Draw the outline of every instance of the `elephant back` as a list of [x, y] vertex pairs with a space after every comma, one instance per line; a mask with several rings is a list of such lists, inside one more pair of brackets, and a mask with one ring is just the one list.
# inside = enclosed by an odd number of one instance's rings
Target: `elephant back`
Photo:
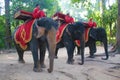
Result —
[[37, 24], [38, 26], [46, 28], [46, 30], [50, 30], [52, 26], [53, 27], [57, 30], [58, 26], [58, 23], [51, 18], [46, 17], [42, 17], [44, 18], [41, 18], [37, 20]]
[[76, 22], [72, 24], [69, 24], [66, 29], [66, 33], [67, 32], [67, 28], [69, 32], [74, 40], [78, 39], [79, 41], [80, 36], [82, 36], [84, 34], [85, 28], [83, 23], [81, 22]]
[[107, 35], [105, 29], [101, 27], [99, 27], [96, 29], [97, 35], [97, 36], [104, 37]]
[[102, 41], [104, 37], [106, 39], [107, 34], [106, 33], [105, 29], [101, 27], [96, 27], [98, 28], [91, 28], [89, 33], [89, 37], [90, 37], [95, 40], [100, 41]]

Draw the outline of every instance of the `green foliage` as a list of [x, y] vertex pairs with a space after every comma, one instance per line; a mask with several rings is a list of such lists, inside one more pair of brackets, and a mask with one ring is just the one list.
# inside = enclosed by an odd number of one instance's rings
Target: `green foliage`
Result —
[[5, 39], [4, 41], [5, 33], [5, 20], [4, 16], [0, 16], [0, 49], [5, 47], [5, 43], [4, 45], [5, 41], [4, 43]]
[[111, 23], [116, 22], [118, 10], [117, 4], [113, 4], [113, 5], [109, 7], [111, 8], [107, 10], [107, 8], [104, 12], [103, 17], [103, 23], [109, 25], [109, 23]]
[[10, 21], [12, 31], [14, 31], [14, 30], [19, 24], [23, 23], [23, 21], [17, 20], [14, 19], [14, 16], [15, 12], [19, 11], [20, 10], [24, 10], [30, 12], [32, 12], [35, 7], [36, 4], [40, 4], [40, 8], [45, 11], [48, 17], [50, 17], [54, 14], [52, 13], [55, 13], [57, 9], [56, 8], [58, 7], [56, 7], [58, 3], [57, 2], [56, 0], [11, 0], [12, 5], [11, 3], [10, 8], [10, 19], [11, 23]]
[[110, 8], [111, 9], [106, 9], [104, 10], [103, 19], [103, 23], [106, 27], [106, 30], [108, 34], [109, 43], [115, 43], [114, 40], [115, 42], [116, 32], [116, 23], [118, 11], [118, 7], [116, 2], [115, 4], [114, 4], [108, 8]]
[[11, 0], [12, 3], [11, 8], [11, 13], [13, 13], [19, 10], [24, 10], [32, 12], [36, 4], [40, 4], [40, 8], [45, 10], [46, 11], [48, 15], [52, 15], [54, 13], [52, 13], [56, 8], [57, 3], [58, 4], [56, 0]]
[[84, 6], [85, 4], [90, 2], [90, 0], [72, 0], [70, 1], [74, 4], [75, 3], [83, 3]]
[[88, 13], [90, 15], [87, 15], [88, 20], [89, 18], [93, 18], [93, 22], [94, 20], [97, 24], [97, 26], [101, 26], [101, 16], [100, 12], [96, 10], [97, 11], [93, 11], [89, 10]]
[[74, 3], [78, 2], [79, 4], [80, 0], [71, 0], [72, 3]]

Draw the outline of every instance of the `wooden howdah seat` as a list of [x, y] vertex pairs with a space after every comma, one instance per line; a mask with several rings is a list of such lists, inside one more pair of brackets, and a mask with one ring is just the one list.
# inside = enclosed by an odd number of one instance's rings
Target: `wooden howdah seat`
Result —
[[28, 12], [23, 10], [20, 10], [16, 12], [14, 16], [15, 19], [22, 20], [26, 21], [26, 20], [34, 18], [32, 16], [32, 12]]

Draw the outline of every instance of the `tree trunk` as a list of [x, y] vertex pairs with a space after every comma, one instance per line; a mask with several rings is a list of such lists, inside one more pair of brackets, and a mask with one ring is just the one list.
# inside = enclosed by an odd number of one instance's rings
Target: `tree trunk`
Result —
[[116, 44], [118, 52], [119, 54], [120, 52], [120, 0], [118, 0], [118, 13], [117, 26], [117, 35], [116, 40], [117, 38], [117, 44]]
[[5, 2], [5, 17], [6, 21], [5, 28], [5, 44], [7, 49], [8, 47], [8, 49], [12, 47], [12, 40], [11, 35], [10, 22], [10, 3], [9, 5], [10, 1], [11, 0], [4, 0]]
[[103, 16], [105, 8], [105, 0], [100, 0], [100, 7], [101, 19], [101, 26], [103, 26], [104, 28], [105, 24], [103, 22]]

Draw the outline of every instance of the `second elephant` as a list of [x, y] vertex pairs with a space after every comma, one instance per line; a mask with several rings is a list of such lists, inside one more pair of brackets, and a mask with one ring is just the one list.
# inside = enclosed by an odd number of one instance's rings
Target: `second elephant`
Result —
[[73, 58], [74, 54], [74, 50], [76, 45], [75, 42], [75, 40], [80, 40], [81, 45], [80, 43], [81, 49], [81, 60], [82, 60], [80, 64], [83, 64], [84, 62], [84, 48], [85, 44], [84, 46], [85, 41], [84, 43], [85, 39], [84, 41], [84, 35], [85, 27], [83, 23], [81, 22], [76, 22], [72, 24], [68, 24], [63, 33], [62, 38], [61, 36], [61, 41], [57, 43], [56, 48], [55, 56], [57, 57], [58, 50], [59, 48], [66, 47], [67, 51], [68, 58], [67, 61], [68, 64], [73, 64], [74, 60]]

